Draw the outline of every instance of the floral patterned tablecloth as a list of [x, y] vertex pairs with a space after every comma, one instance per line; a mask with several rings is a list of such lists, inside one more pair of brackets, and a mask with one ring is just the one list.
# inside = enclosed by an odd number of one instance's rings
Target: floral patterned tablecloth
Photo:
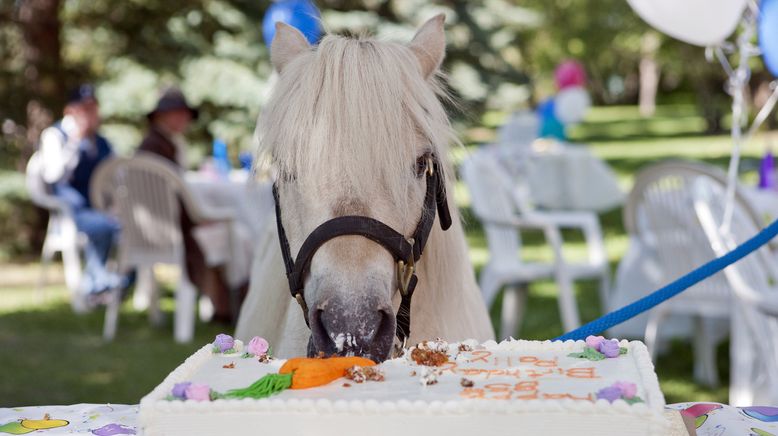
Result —
[[[43, 435], [95, 435], [99, 436], [132, 435], [141, 434], [138, 425], [138, 405], [116, 405], [78, 404], [69, 406], [45, 406], [10, 408], [0, 408], [0, 435], [8, 434], [17, 435], [32, 433]], [[667, 406], [669, 410], [678, 410], [682, 415], [694, 419], [697, 435], [702, 436], [763, 436], [778, 435], [778, 407], [750, 407], [738, 408], [716, 403], [680, 403]]]

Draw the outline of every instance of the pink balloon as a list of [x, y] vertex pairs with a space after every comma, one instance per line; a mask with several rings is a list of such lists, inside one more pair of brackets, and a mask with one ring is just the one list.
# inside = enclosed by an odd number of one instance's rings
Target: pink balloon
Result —
[[582, 65], [576, 61], [568, 60], [560, 64], [555, 71], [555, 82], [559, 90], [575, 86], [585, 86], [587, 80], [585, 71]]

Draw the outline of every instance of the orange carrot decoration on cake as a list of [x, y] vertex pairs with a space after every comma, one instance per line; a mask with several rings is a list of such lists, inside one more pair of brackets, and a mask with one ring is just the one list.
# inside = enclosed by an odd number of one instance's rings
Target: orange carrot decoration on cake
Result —
[[331, 357], [329, 358], [296, 358], [290, 359], [279, 369], [279, 374], [292, 374], [292, 380], [291, 389], [302, 389], [320, 386], [327, 384], [344, 376], [347, 369], [356, 366], [364, 367], [375, 366], [375, 362], [369, 359], [360, 357]]

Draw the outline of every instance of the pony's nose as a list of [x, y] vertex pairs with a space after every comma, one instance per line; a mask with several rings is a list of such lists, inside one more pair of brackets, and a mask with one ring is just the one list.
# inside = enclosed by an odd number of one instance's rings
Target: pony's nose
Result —
[[393, 341], [395, 329], [395, 320], [391, 306], [387, 304], [378, 304], [368, 301], [345, 301], [341, 298], [333, 297], [320, 302], [315, 307], [311, 314], [311, 328], [313, 344], [317, 352], [322, 352], [328, 355], [355, 355], [367, 357], [374, 360], [383, 361], [388, 357]]

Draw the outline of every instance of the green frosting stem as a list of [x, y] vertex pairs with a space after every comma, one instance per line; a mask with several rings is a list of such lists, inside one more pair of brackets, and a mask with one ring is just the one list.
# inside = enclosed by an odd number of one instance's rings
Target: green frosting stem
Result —
[[238, 389], [234, 389], [226, 392], [225, 394], [219, 395], [219, 398], [251, 398], [258, 399], [265, 398], [283, 391], [291, 387], [292, 383], [292, 374], [275, 374], [271, 373], [264, 376], [246, 388]]

